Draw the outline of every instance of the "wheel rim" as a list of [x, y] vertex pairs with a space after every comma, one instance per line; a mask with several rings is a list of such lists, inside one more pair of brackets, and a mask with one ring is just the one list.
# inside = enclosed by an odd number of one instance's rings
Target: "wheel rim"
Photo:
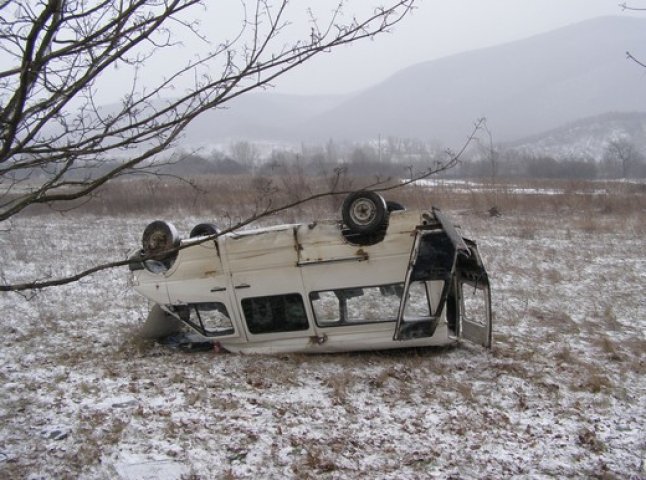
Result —
[[377, 210], [376, 205], [369, 199], [365, 198], [361, 198], [354, 202], [350, 211], [350, 215], [353, 221], [358, 224], [363, 225], [367, 225], [371, 223], [376, 216]]

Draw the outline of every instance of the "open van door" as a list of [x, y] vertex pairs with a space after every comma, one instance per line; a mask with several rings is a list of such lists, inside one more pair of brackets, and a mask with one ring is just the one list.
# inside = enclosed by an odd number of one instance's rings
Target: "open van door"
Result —
[[458, 258], [455, 278], [456, 290], [456, 300], [458, 304], [459, 316], [456, 327], [458, 336], [490, 349], [492, 342], [492, 327], [491, 296], [488, 276], [480, 257], [475, 243], [469, 240], [464, 240], [470, 251], [470, 255]]
[[479, 344], [487, 348], [491, 348], [492, 338], [492, 323], [490, 303], [490, 290], [488, 286], [475, 288], [465, 283], [461, 283], [459, 288], [460, 304], [460, 331], [459, 336], [474, 343]]
[[[477, 249], [475, 242], [462, 237], [447, 217], [438, 210], [433, 209], [434, 218], [427, 218], [423, 226], [417, 228], [405, 280], [403, 293], [394, 334], [394, 340], [406, 340], [433, 335], [440, 319], [445, 311], [450, 328], [454, 330], [456, 336], [490, 348], [492, 340], [492, 323], [490, 293], [488, 276]], [[430, 317], [426, 319], [406, 319], [405, 314], [411, 285], [419, 280], [429, 285], [441, 285], [439, 299], [430, 302]]]

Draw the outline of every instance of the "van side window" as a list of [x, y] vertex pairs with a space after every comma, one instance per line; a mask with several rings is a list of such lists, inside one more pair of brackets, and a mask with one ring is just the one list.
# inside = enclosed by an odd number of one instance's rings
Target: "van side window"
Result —
[[181, 318], [204, 336], [213, 337], [235, 334], [235, 330], [225, 305], [219, 302], [209, 302], [207, 303], [197, 303], [181, 306], [176, 306], [175, 309]]
[[246, 322], [250, 333], [255, 334], [286, 332], [307, 330], [309, 327], [307, 316], [302, 298], [299, 294], [289, 294], [285, 295], [281, 295], [247, 298], [243, 299], [241, 303]]
[[[394, 321], [396, 320], [404, 287], [402, 283], [382, 286], [351, 288], [315, 292], [309, 294], [317, 325], [323, 327]], [[424, 282], [413, 282], [409, 291], [409, 297], [405, 312], [405, 317], [426, 318], [430, 316], [426, 291]]]

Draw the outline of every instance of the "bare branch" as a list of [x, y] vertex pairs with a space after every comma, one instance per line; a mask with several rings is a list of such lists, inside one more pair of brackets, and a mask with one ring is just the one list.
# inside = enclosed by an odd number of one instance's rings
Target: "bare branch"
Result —
[[[277, 206], [272, 205], [271, 199], [262, 207], [257, 203], [255, 213], [239, 221], [216, 234], [205, 237], [196, 243], [201, 243], [209, 242], [220, 236], [243, 228], [262, 219], [326, 197], [348, 194], [355, 190], [344, 190], [336, 189], [338, 178], [332, 182], [332, 186], [329, 190], [311, 194], [304, 198], [291, 200]], [[381, 192], [390, 191], [401, 188], [421, 180], [453, 168], [459, 162], [461, 157], [476, 137], [477, 133], [482, 127], [485, 119], [479, 119], [474, 125], [473, 129], [457, 153], [450, 156], [446, 162], [430, 167], [403, 182], [379, 181], [360, 186], [359, 189]], [[130, 260], [122, 260], [114, 261], [92, 267], [76, 274], [55, 279], [50, 279], [14, 284], [8, 284], [0, 285], [0, 291], [14, 291], [18, 292], [31, 290], [35, 290], [72, 283], [90, 275], [106, 270], [148, 260], [153, 256]], [[155, 255], [169, 255], [195, 244], [193, 241], [191, 244], [182, 246], [163, 252], [156, 252]], [[336, 172], [337, 178], [341, 172]]]
[[[60, 202], [89, 199], [107, 182], [124, 175], [157, 172], [156, 168], [168, 162], [168, 151], [176, 145], [186, 127], [201, 114], [256, 89], [269, 87], [274, 80], [319, 54], [390, 30], [413, 8], [414, 0], [394, 0], [363, 17], [344, 20], [344, 2], [339, 0], [326, 19], [309, 14], [310, 31], [297, 40], [286, 43], [283, 39], [290, 26], [289, 13], [297, 6], [285, 0], [272, 3], [266, 0], [257, 0], [253, 9], [243, 4], [245, 12], [241, 28], [231, 40], [215, 41], [199, 30], [195, 9], [206, 8], [202, 0], [16, 0], [0, 3], [0, 49], [5, 67], [0, 69], [0, 222], [9, 220], [31, 205], [44, 204], [55, 207]], [[193, 57], [160, 80], [144, 84], [140, 75], [149, 60], [180, 44], [178, 28], [212, 47], [209, 52]], [[115, 68], [125, 68], [124, 96], [117, 108], [101, 108], [96, 97], [108, 70]], [[24, 291], [65, 284], [106, 269], [126, 265], [128, 261], [115, 261], [63, 278], [0, 286], [0, 291]], [[331, 190], [275, 207], [271, 203], [259, 204], [256, 214], [230, 227], [230, 231], [305, 202], [341, 193], [335, 181]], [[388, 189], [399, 187], [378, 182], [367, 188]], [[175, 87], [192, 79], [190, 86], [178, 94]], [[431, 168], [424, 176], [436, 173]]]
[[[619, 5], [623, 11], [646, 11], [646, 7], [636, 7], [627, 3], [628, 2], [623, 2], [619, 4]], [[646, 63], [638, 59], [629, 52], [627, 50], [626, 55], [627, 59], [632, 61], [644, 68], [646, 68]]]
[[625, 11], [627, 10], [630, 11], [646, 11], [646, 7], [635, 7], [631, 5], [630, 6], [627, 2], [623, 2], [618, 5]]
[[628, 60], [630, 60], [634, 62], [642, 67], [646, 68], [646, 63], [643, 62], [639, 60], [635, 57], [629, 52], [626, 52], [626, 56]]
[[[339, 1], [329, 18], [320, 25], [312, 15], [313, 34], [288, 44], [279, 40], [289, 25], [287, 18], [289, 3], [283, 0], [274, 5], [264, 0], [258, 0], [233, 40], [218, 43], [212, 51], [189, 61], [155, 84], [141, 87], [139, 73], [147, 60], [177, 44], [171, 26], [181, 26], [205, 43], [209, 40], [185, 14], [202, 5], [201, 0], [77, 0], [73, 2], [46, 0], [34, 5], [28, 0], [16, 0], [14, 17], [0, 16], [0, 46], [16, 63], [0, 73], [0, 179], [6, 180], [0, 186], [0, 221], [10, 218], [29, 206], [77, 199], [90, 194], [110, 180], [143, 165], [152, 165], [163, 160], [163, 154], [175, 145], [187, 125], [204, 112], [216, 108], [252, 90], [269, 86], [275, 79], [320, 53], [385, 32], [398, 23], [413, 7], [414, 0], [393, 0], [391, 6], [379, 8], [361, 20], [340, 21], [343, 3]], [[96, 89], [108, 68], [123, 65], [131, 69], [132, 82], [118, 109], [107, 111], [97, 106]], [[6, 195], [16, 182], [23, 182], [28, 178], [34, 187], [26, 193]], [[193, 86], [178, 96], [169, 97], [176, 84], [193, 77]], [[126, 158], [118, 164], [98, 174], [115, 157]], [[217, 67], [220, 74], [210, 73]]]

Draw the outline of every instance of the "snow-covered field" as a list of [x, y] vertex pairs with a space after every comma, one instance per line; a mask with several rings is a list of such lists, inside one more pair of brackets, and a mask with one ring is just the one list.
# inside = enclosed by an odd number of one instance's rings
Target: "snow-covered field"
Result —
[[[465, 343], [452, 348], [324, 355], [240, 356], [214, 352], [186, 353], [138, 340], [134, 335], [148, 311], [145, 301], [130, 291], [126, 269], [110, 271], [70, 286], [43, 291], [28, 300], [14, 294], [2, 294], [0, 325], [0, 478], [176, 479], [247, 478], [496, 478], [513, 477], [646, 478], [646, 293], [646, 233], [643, 214], [509, 214], [494, 218], [472, 212], [456, 216], [463, 229], [478, 241], [492, 279], [495, 317], [495, 345], [491, 352]], [[15, 220], [0, 233], [0, 269], [5, 281], [64, 274], [101, 260], [123, 258], [138, 242], [148, 218], [115, 218], [73, 214], [26, 217]], [[186, 233], [199, 219], [185, 218], [176, 224]]]

